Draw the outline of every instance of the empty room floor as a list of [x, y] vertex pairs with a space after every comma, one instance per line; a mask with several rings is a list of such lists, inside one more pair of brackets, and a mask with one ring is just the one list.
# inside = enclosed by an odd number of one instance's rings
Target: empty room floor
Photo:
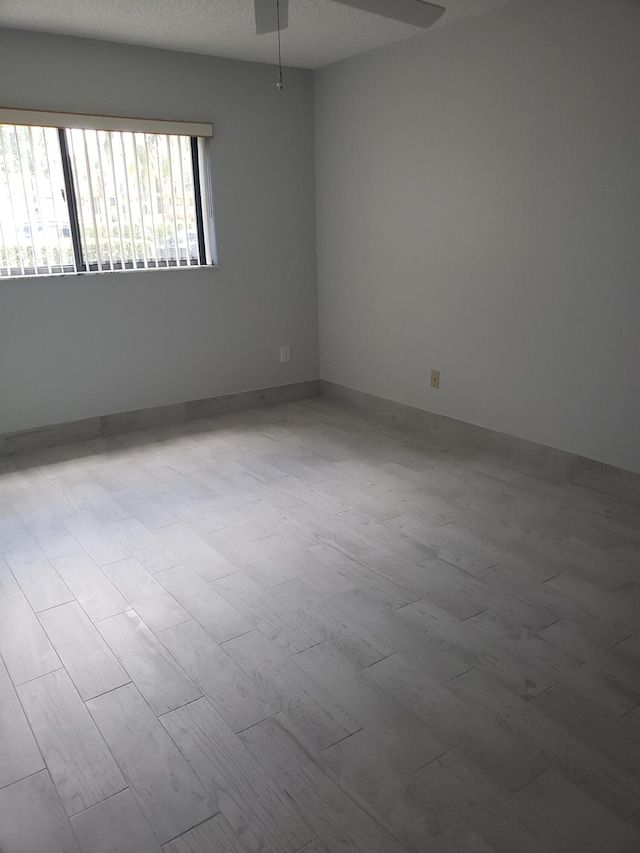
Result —
[[417, 429], [373, 418], [324, 397], [0, 459], [0, 849], [5, 853], [303, 853], [335, 851], [445, 853], [638, 853], [640, 837], [640, 506], [467, 448], [437, 445]]

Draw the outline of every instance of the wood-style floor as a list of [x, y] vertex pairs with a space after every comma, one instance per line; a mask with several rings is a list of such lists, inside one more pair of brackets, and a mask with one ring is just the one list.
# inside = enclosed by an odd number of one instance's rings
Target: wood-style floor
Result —
[[5, 853], [230, 853], [238, 851], [400, 853], [639, 853], [640, 843], [640, 507], [567, 482], [554, 482], [477, 452], [433, 445], [418, 430], [382, 422], [321, 398], [46, 451], [0, 462], [0, 849]]

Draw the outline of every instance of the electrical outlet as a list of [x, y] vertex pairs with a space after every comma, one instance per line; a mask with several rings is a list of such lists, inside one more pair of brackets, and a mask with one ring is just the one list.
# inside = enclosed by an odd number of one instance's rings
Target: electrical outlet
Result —
[[291, 357], [290, 346], [281, 346], [280, 355], [280, 363], [285, 364], [290, 363]]
[[440, 387], [440, 370], [431, 370], [431, 387], [436, 388]]

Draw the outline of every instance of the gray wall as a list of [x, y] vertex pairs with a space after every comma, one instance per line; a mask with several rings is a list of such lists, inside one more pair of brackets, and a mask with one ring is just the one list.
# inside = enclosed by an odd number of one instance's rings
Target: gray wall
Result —
[[[634, 0], [539, 0], [514, 4], [485, 16], [327, 67], [316, 75], [316, 180], [322, 377], [367, 392], [640, 471], [640, 5]], [[441, 369], [441, 390], [429, 388], [429, 370]]]
[[[273, 67], [180, 53], [0, 29], [0, 104], [8, 106], [213, 122], [215, 136], [212, 146], [214, 197], [220, 268], [150, 271], [0, 281], [0, 433], [52, 423], [317, 378], [317, 295], [316, 282], [312, 74], [305, 71], [286, 71], [286, 93], [278, 94]], [[292, 345], [292, 363], [279, 365], [280, 345]]]

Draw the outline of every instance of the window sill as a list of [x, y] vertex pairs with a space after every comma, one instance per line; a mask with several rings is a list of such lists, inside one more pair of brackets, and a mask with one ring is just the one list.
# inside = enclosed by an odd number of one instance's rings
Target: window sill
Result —
[[72, 277], [74, 278], [92, 276], [117, 276], [134, 274], [161, 273], [169, 272], [220, 269], [220, 264], [206, 264], [195, 266], [153, 267], [143, 268], [145, 267], [127, 269], [113, 270], [102, 270], [58, 272], [22, 275], [20, 276], [4, 276], [0, 275], [0, 283], [4, 282], [27, 281], [41, 280], [51, 278], [58, 278]]

